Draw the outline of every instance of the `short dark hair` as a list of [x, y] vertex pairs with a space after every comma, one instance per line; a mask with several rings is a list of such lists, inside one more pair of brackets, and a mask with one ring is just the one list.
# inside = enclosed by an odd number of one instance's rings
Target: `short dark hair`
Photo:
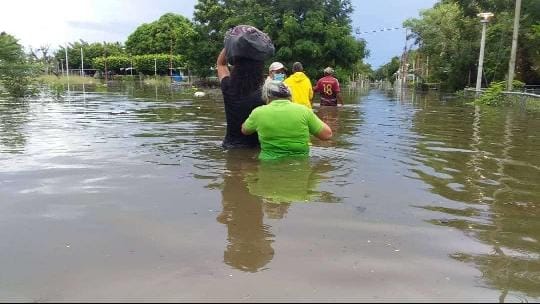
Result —
[[302, 63], [298, 62], [296, 62], [294, 63], [292, 68], [293, 72], [302, 72], [304, 69]]

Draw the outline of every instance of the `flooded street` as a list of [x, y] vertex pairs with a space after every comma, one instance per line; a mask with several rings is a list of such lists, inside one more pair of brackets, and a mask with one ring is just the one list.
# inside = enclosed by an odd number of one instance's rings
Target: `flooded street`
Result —
[[220, 146], [225, 132], [225, 117], [221, 95], [215, 90], [203, 98], [193, 98], [193, 93], [170, 88], [140, 87], [84, 87], [58, 99], [46, 95], [23, 102], [0, 98], [0, 300], [21, 301], [420, 301], [540, 301], [540, 113], [516, 108], [479, 108], [454, 99], [404, 92], [401, 99], [384, 91], [349, 92], [343, 108], [314, 110], [336, 133], [328, 143], [313, 139], [310, 160], [260, 164], [255, 150], [224, 151]]

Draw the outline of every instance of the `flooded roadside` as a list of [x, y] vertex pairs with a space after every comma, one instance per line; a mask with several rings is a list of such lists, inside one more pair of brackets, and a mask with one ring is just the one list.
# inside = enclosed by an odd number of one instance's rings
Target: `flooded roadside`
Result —
[[511, 109], [474, 108], [457, 100], [440, 101], [438, 97], [407, 94], [400, 100], [379, 90], [348, 95], [344, 109], [319, 109], [318, 113], [337, 133], [329, 143], [314, 140], [310, 161], [291, 161], [270, 166], [256, 161], [257, 151], [223, 151], [220, 146], [225, 129], [222, 101], [216, 92], [199, 99], [177, 90], [130, 86], [101, 92], [93, 88], [80, 89], [61, 102], [47, 97], [16, 105], [0, 99], [0, 240], [0, 299], [53, 301], [58, 300], [267, 300], [370, 301], [374, 300], [447, 301], [534, 301], [540, 299], [540, 154], [540, 113]]

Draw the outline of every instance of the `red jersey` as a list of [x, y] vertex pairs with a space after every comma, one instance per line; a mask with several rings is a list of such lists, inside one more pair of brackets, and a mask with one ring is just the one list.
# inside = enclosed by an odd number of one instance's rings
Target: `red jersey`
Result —
[[340, 87], [339, 83], [337, 79], [331, 76], [325, 76], [318, 81], [314, 91], [320, 93], [321, 101], [321, 106], [337, 106], [337, 95], [340, 91]]

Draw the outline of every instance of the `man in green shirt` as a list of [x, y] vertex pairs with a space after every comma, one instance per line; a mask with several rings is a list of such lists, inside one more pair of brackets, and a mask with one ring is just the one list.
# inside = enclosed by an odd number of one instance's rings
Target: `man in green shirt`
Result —
[[247, 119], [242, 126], [242, 134], [247, 135], [257, 132], [261, 146], [261, 152], [258, 159], [267, 160], [278, 159], [289, 156], [296, 156], [305, 157], [309, 156], [309, 151], [310, 135], [313, 135], [322, 140], [329, 140], [332, 136], [332, 131], [329, 126], [318, 118], [311, 109], [301, 105], [292, 103], [290, 99], [291, 93], [287, 86], [279, 81], [269, 81], [263, 86], [262, 97], [267, 101], [267, 105], [256, 108]]

